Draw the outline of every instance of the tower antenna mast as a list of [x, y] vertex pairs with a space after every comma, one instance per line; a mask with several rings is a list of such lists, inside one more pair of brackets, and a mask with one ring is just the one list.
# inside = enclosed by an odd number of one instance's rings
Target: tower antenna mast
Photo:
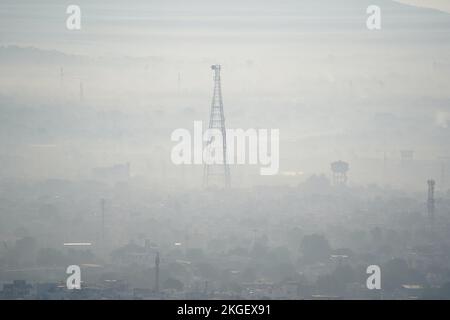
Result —
[[[226, 138], [225, 119], [223, 107], [220, 72], [221, 70], [221, 66], [217, 64], [210, 67], [214, 72], [214, 89], [210, 112], [209, 129], [215, 129], [221, 131], [222, 145], [222, 154], [223, 160], [221, 164], [205, 164], [204, 171], [204, 179], [203, 183], [205, 187], [210, 187], [215, 184], [224, 186], [226, 188], [230, 188], [230, 172], [227, 160], [227, 149]], [[210, 155], [213, 147], [211, 144], [212, 140], [209, 138], [206, 147], [207, 154]]]

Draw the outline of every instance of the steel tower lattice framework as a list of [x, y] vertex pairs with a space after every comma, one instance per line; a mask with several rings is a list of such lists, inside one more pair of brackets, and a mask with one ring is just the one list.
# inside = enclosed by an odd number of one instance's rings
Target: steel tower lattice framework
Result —
[[159, 269], [160, 261], [159, 252], [156, 252], [155, 261], [155, 283], [154, 287], [155, 292], [159, 292]]
[[427, 181], [428, 185], [428, 193], [427, 206], [429, 219], [431, 224], [434, 224], [435, 216], [435, 200], [434, 196], [435, 188], [435, 181], [430, 179], [430, 180]]
[[[226, 188], [230, 187], [230, 172], [227, 160], [227, 149], [226, 138], [225, 119], [223, 105], [220, 73], [221, 69], [221, 65], [212, 65], [211, 68], [214, 72], [214, 89], [210, 113], [209, 129], [216, 129], [221, 132], [222, 142], [223, 164], [205, 164], [204, 169], [204, 179], [203, 183], [205, 187], [218, 186], [223, 186]], [[211, 148], [211, 139], [207, 139], [206, 148]], [[209, 155], [210, 150], [207, 149]]]

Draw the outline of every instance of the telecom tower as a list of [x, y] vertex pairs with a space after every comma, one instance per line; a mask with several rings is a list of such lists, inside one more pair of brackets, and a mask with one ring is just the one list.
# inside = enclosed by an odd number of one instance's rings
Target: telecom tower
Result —
[[83, 85], [82, 81], [80, 79], [79, 95], [80, 102], [82, 102], [84, 98], [84, 94]]
[[106, 201], [103, 197], [100, 202], [101, 210], [101, 237], [102, 245], [104, 245], [105, 239], [105, 203]]
[[159, 252], [156, 252], [155, 263], [155, 283], [154, 287], [155, 292], [159, 292], [159, 269], [160, 261]]
[[[230, 187], [230, 173], [229, 166], [227, 162], [225, 118], [223, 108], [220, 73], [221, 67], [220, 65], [212, 65], [211, 68], [214, 72], [214, 91], [212, 101], [210, 114], [209, 129], [215, 129], [221, 131], [222, 139], [223, 163], [219, 164], [205, 164], [204, 171], [204, 179], [203, 183], [205, 187], [217, 186], [221, 187], [222, 186], [226, 188]], [[214, 152], [212, 144], [212, 138], [209, 138], [206, 144], [206, 154], [210, 155], [212, 151]]]
[[60, 67], [60, 86], [62, 89], [64, 82], [64, 72], [63, 67]]
[[435, 181], [433, 180], [429, 180], [427, 181], [428, 185], [428, 195], [427, 206], [429, 219], [431, 224], [435, 223], [434, 222], [435, 216], [435, 200], [434, 196], [435, 186]]

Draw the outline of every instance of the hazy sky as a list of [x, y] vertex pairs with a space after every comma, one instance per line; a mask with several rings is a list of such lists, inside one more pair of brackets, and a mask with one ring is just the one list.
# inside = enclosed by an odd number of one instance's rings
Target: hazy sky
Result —
[[[119, 0], [77, 0], [83, 11], [81, 32], [66, 30], [66, 3], [55, 0], [31, 1], [1, 0], [0, 5], [0, 86], [1, 130], [4, 143], [15, 146], [16, 154], [0, 161], [5, 172], [27, 172], [53, 177], [89, 174], [92, 167], [131, 162], [134, 174], [162, 172], [161, 163], [170, 160], [170, 133], [176, 128], [191, 128], [194, 120], [207, 121], [212, 83], [210, 64], [223, 64], [223, 86], [228, 128], [282, 128], [280, 171], [312, 173], [329, 172], [329, 161], [340, 159], [351, 162], [353, 183], [382, 182], [383, 155], [398, 161], [400, 150], [416, 150], [415, 159], [426, 160], [449, 155], [448, 145], [450, 121], [448, 106], [450, 78], [450, 15], [384, 0], [264, 0], [221, 0], [164, 1], [129, 0], [126, 6]], [[373, 33], [366, 28], [366, 7], [374, 2], [383, 9], [383, 29]], [[430, 166], [414, 176], [420, 188], [437, 166]], [[39, 147], [41, 162], [21, 148], [56, 145], [53, 149]], [[192, 171], [184, 174], [201, 179], [202, 175]], [[397, 174], [392, 176], [393, 183], [404, 181]], [[157, 151], [162, 145], [166, 152]]]
[[415, 5], [419, 6], [432, 8], [444, 11], [450, 13], [450, 1], [448, 0], [395, 0], [398, 2]]

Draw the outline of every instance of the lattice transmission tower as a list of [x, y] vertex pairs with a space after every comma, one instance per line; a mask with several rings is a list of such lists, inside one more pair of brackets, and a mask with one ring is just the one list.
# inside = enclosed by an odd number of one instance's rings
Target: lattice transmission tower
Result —
[[[230, 187], [230, 171], [227, 159], [227, 149], [226, 138], [225, 119], [223, 105], [220, 73], [221, 69], [221, 65], [212, 65], [211, 68], [214, 72], [214, 89], [210, 113], [209, 129], [215, 129], [221, 132], [222, 157], [223, 159], [221, 164], [205, 164], [203, 181], [204, 187], [223, 187], [227, 188]], [[212, 139], [210, 136], [206, 143], [206, 155], [220, 150], [212, 150], [214, 147], [212, 143]]]
[[435, 200], [434, 196], [435, 190], [435, 181], [431, 179], [427, 181], [428, 185], [428, 197], [427, 201], [428, 217], [431, 224], [433, 225], [435, 220]]

